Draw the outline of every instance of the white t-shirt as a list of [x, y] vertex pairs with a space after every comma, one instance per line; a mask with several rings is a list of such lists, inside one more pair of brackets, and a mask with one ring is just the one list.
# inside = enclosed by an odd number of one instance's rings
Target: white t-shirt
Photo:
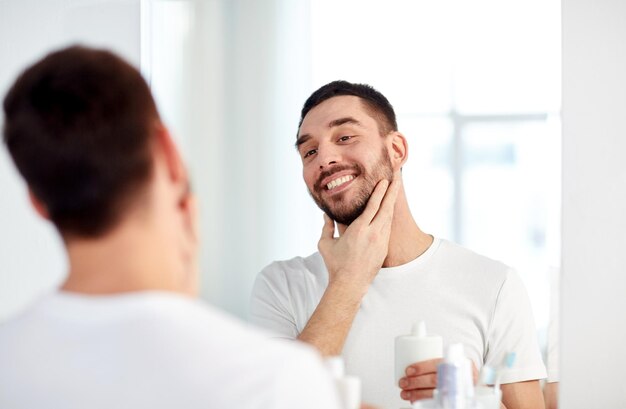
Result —
[[266, 334], [253, 330], [199, 301], [164, 292], [146, 292], [107, 296], [88, 296], [59, 292], [44, 297], [23, 313], [0, 326], [0, 407], [13, 409], [28, 408], [101, 408], [111, 409], [134, 408], [262, 409], [269, 408], [338, 408], [336, 390], [317, 353], [299, 343], [268, 340]]
[[[416, 259], [402, 266], [381, 269], [363, 299], [348, 336], [342, 353], [346, 363], [346, 373], [360, 377], [363, 383], [363, 401], [389, 408], [407, 407], [408, 403], [400, 398], [400, 390], [394, 381], [394, 340], [396, 336], [408, 334], [414, 322], [425, 320], [429, 333], [443, 336], [444, 348], [451, 343], [463, 343], [467, 356], [472, 359], [479, 369], [485, 364], [498, 368], [509, 352], [516, 352], [516, 361], [513, 367], [502, 375], [502, 384], [544, 378], [546, 374], [540, 353], [531, 307], [523, 284], [516, 273], [503, 264], [479, 255], [445, 240], [436, 239], [427, 251]], [[272, 263], [262, 271], [255, 282], [251, 303], [251, 317], [254, 322], [285, 338], [296, 338], [308, 322], [324, 292], [328, 282], [328, 274], [320, 253], [315, 253], [311, 256]]]

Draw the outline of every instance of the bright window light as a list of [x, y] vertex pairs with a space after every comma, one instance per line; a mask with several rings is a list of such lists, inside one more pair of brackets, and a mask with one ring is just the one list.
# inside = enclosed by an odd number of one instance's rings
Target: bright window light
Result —
[[550, 272], [559, 266], [560, 250], [560, 3], [556, 0], [515, 1], [511, 0], [441, 1], [418, 2], [397, 0], [384, 2], [347, 0], [313, 0], [311, 4], [313, 81], [314, 88], [336, 79], [369, 83], [386, 95], [396, 109], [400, 129], [409, 139], [409, 160], [403, 171], [407, 193], [416, 220], [425, 231], [452, 240], [517, 268], [527, 285], [541, 338], [545, 335], [549, 317]]

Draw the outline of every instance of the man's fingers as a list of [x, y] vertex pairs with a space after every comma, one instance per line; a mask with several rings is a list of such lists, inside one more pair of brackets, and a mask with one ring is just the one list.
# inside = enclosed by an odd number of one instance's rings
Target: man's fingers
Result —
[[383, 225], [389, 223], [389, 226], [393, 215], [394, 210], [397, 197], [401, 183], [398, 179], [395, 179], [390, 185], [386, 191], [375, 217], [373, 219], [371, 223], [373, 224], [375, 223]]
[[416, 376], [429, 373], [437, 373], [437, 366], [444, 360], [441, 358], [435, 358], [433, 359], [427, 360], [414, 363], [410, 365], [406, 368], [405, 372], [407, 376]]
[[365, 209], [359, 218], [354, 222], [360, 222], [364, 224], [369, 225], [377, 213], [386, 191], [390, 183], [386, 179], [382, 179], [384, 180], [379, 181], [371, 195], [369, 200]]
[[419, 400], [425, 399], [429, 399], [433, 397], [433, 389], [417, 389], [419, 390], [406, 391], [402, 390], [400, 395], [402, 399], [412, 402]]
[[332, 239], [334, 237], [335, 227], [334, 221], [328, 216], [329, 215], [324, 214], [324, 224], [321, 235], [320, 240], [322, 240], [326, 238]]
[[408, 377], [401, 378], [398, 385], [401, 389], [405, 390], [426, 389], [434, 389], [437, 385], [437, 373], [429, 373], [418, 376]]

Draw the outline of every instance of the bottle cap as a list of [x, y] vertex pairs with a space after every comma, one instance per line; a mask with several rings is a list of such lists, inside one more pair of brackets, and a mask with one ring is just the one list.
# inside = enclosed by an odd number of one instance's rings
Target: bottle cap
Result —
[[447, 349], [444, 358], [445, 361], [450, 363], [457, 362], [461, 361], [465, 359], [464, 348], [462, 343], [457, 343], [449, 345]]
[[418, 322], [413, 324], [412, 331], [411, 330], [412, 335], [418, 337], [422, 338], [427, 336], [426, 326], [424, 321], [420, 321]]
[[345, 365], [342, 356], [330, 356], [332, 357], [327, 357], [324, 361], [327, 368], [331, 374], [335, 378], [341, 378], [345, 376]]

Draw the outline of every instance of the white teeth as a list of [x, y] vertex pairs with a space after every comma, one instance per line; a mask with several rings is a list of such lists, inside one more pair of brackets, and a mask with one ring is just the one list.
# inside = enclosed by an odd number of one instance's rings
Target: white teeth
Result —
[[327, 189], [330, 190], [345, 183], [354, 179], [354, 176], [350, 175], [347, 175], [333, 180], [326, 185]]

